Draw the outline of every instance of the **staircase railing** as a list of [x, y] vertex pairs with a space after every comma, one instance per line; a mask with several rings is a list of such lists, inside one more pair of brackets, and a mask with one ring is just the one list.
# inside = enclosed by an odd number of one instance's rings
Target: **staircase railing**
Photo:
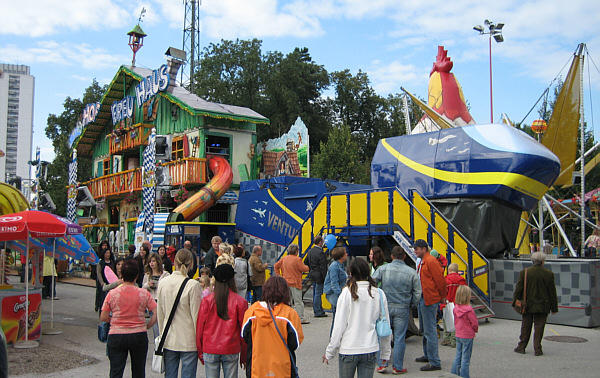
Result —
[[[326, 193], [298, 230], [291, 242], [299, 245], [302, 258], [311, 247], [314, 236], [331, 233], [339, 237], [368, 237], [382, 235], [392, 235], [400, 245], [404, 247], [412, 258], [416, 258], [410, 246], [415, 239], [426, 239], [431, 247], [446, 255], [449, 262], [456, 262], [465, 275], [468, 284], [487, 307], [491, 309], [489, 266], [489, 262], [450, 222], [434, 205], [416, 190], [412, 190], [407, 197], [394, 187], [389, 188], [368, 189], [345, 192]], [[286, 249], [280, 257], [287, 253]]]

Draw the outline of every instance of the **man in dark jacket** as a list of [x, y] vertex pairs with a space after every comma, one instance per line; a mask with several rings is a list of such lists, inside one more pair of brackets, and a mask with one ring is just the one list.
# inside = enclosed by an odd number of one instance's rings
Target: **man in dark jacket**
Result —
[[[543, 268], [546, 256], [543, 252], [536, 252], [531, 255], [532, 267], [525, 269], [520, 272], [519, 279], [514, 293], [513, 302], [513, 308], [516, 300], [523, 300], [525, 290], [526, 313], [522, 315], [522, 319], [520, 339], [518, 346], [513, 350], [517, 353], [524, 354], [530, 338], [532, 326], [534, 326], [534, 352], [535, 356], [539, 356], [543, 355], [541, 343], [547, 318], [549, 313], [555, 314], [558, 310], [558, 304], [554, 277], [554, 273], [547, 269]], [[525, 270], [527, 272], [526, 283], [525, 282]]]
[[326, 317], [327, 315], [323, 310], [321, 297], [323, 293], [324, 280], [327, 274], [327, 259], [322, 247], [324, 243], [322, 236], [316, 236], [313, 241], [314, 247], [309, 250], [304, 263], [309, 266], [310, 272], [310, 277], [313, 282], [313, 308], [315, 317]]
[[219, 248], [219, 246], [222, 242], [222, 238], [218, 236], [214, 236], [211, 240], [211, 245], [212, 245], [208, 252], [206, 254], [204, 262], [204, 266], [210, 268], [211, 270], [211, 275], [214, 268], [215, 270], [216, 261], [218, 257], [216, 253], [216, 252]]

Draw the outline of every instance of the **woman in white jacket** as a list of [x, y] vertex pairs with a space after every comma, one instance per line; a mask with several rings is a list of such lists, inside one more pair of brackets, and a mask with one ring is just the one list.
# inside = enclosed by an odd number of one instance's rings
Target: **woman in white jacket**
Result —
[[[375, 324], [381, 313], [380, 294], [383, 299], [386, 319], [389, 319], [387, 300], [384, 293], [377, 289], [377, 285], [370, 276], [370, 269], [368, 264], [364, 259], [356, 258], [351, 262], [349, 269], [351, 276], [346, 287], [342, 291], [338, 300], [332, 335], [322, 360], [326, 363], [334, 357], [334, 353], [339, 349], [339, 378], [353, 378], [356, 372], [358, 378], [369, 378], [373, 376], [377, 363], [377, 353], [380, 349], [380, 343], [375, 328]], [[391, 353], [391, 336], [381, 338], [381, 359], [387, 362]]]

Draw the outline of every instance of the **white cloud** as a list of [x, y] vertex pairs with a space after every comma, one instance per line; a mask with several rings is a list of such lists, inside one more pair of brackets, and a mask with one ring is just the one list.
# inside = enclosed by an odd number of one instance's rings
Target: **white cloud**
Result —
[[18, 1], [4, 0], [0, 6], [0, 34], [4, 34], [35, 37], [81, 30], [97, 30], [101, 28], [116, 28], [121, 27], [122, 23], [129, 20], [129, 12], [122, 6], [111, 0], [72, 0], [68, 1], [60, 0], [22, 0]]
[[219, 39], [278, 37], [285, 37], [289, 36], [300, 38], [312, 37], [324, 33], [317, 15], [295, 12], [294, 6], [278, 6], [278, 0], [255, 0], [251, 1], [239, 0], [205, 0], [201, 8], [202, 32], [212, 38]]
[[12, 45], [0, 46], [0, 56], [6, 61], [18, 61], [30, 65], [37, 63], [44, 63], [70, 66], [75, 65], [80, 66], [88, 70], [96, 70], [118, 66], [123, 62], [128, 60], [128, 56], [123, 56], [111, 54], [101, 48], [97, 48], [93, 47], [88, 44], [74, 44], [67, 42], [45, 41], [40, 41], [34, 47], [21, 48], [20, 46]]
[[421, 85], [428, 80], [428, 68], [418, 67], [412, 64], [405, 64], [400, 61], [394, 61], [384, 65], [378, 61], [373, 61], [371, 67], [366, 70], [371, 81], [372, 85], [377, 93], [384, 95], [388, 93], [397, 93], [401, 91], [399, 87], [405, 87], [408, 91], [413, 86]]

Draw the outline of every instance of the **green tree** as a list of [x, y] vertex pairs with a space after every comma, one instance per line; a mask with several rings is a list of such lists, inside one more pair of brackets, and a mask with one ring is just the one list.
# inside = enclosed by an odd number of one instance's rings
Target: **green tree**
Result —
[[[360, 71], [354, 76], [347, 70], [331, 73], [332, 81], [336, 94], [335, 99], [330, 102], [331, 108], [331, 120], [334, 125], [346, 124], [359, 142], [361, 161], [366, 162], [371, 160], [380, 139], [395, 136], [404, 135], [406, 131], [402, 94], [390, 95], [386, 98], [379, 96], [371, 86], [367, 73]], [[411, 122], [417, 123], [423, 113], [412, 106], [408, 112], [412, 114]]]
[[264, 140], [280, 136], [292, 125], [298, 116], [302, 118], [309, 131], [310, 145], [313, 152], [318, 150], [319, 143], [327, 138], [329, 127], [325, 113], [324, 101], [320, 97], [329, 85], [329, 75], [323, 66], [319, 65], [312, 60], [307, 48], [296, 48], [284, 57], [280, 52], [268, 52], [265, 64], [267, 74], [264, 79], [265, 85], [264, 101], [260, 110], [270, 118], [271, 123], [270, 127], [261, 127], [258, 134], [259, 140]]
[[302, 117], [309, 130], [311, 150], [316, 152], [320, 142], [327, 137], [329, 126], [325, 115], [326, 109], [321, 96], [329, 84], [329, 76], [326, 70], [312, 60], [307, 48], [296, 48], [290, 53], [284, 56], [281, 52], [270, 52], [262, 54], [262, 41], [256, 39], [244, 41], [239, 39], [235, 41], [222, 40], [219, 44], [211, 44], [204, 50], [196, 76], [196, 94], [209, 101], [247, 107], [254, 110], [270, 119], [270, 125], [262, 125], [257, 128], [257, 137], [259, 141], [278, 137], [288, 130], [298, 116]]
[[208, 101], [247, 107], [257, 111], [260, 102], [262, 69], [264, 60], [261, 50], [262, 41], [257, 39], [249, 40], [242, 40], [236, 39], [235, 41], [223, 40], [218, 44], [211, 43], [204, 49], [195, 78], [196, 86], [196, 94]]
[[[49, 193], [57, 208], [56, 213], [66, 217], [66, 212], [68, 177], [68, 166], [72, 159], [71, 156], [72, 150], [68, 143], [69, 135], [82, 115], [84, 109], [87, 104], [98, 102], [107, 89], [107, 86], [101, 87], [95, 79], [92, 83], [85, 91], [82, 99], [74, 99], [67, 97], [63, 104], [64, 110], [60, 115], [50, 114], [47, 120], [47, 126], [45, 130], [45, 134], [52, 142], [55, 152], [55, 157], [48, 169], [47, 181], [41, 185], [41, 189]], [[82, 157], [78, 157], [78, 182], [82, 182], [87, 181], [92, 170], [92, 163], [90, 158]]]
[[326, 142], [321, 142], [320, 147], [320, 153], [314, 156], [312, 168], [312, 176], [324, 179], [329, 179], [347, 182], [354, 182], [362, 184], [370, 184], [370, 164], [361, 160], [359, 153], [359, 143], [347, 125], [343, 124], [338, 127], [333, 127]]

